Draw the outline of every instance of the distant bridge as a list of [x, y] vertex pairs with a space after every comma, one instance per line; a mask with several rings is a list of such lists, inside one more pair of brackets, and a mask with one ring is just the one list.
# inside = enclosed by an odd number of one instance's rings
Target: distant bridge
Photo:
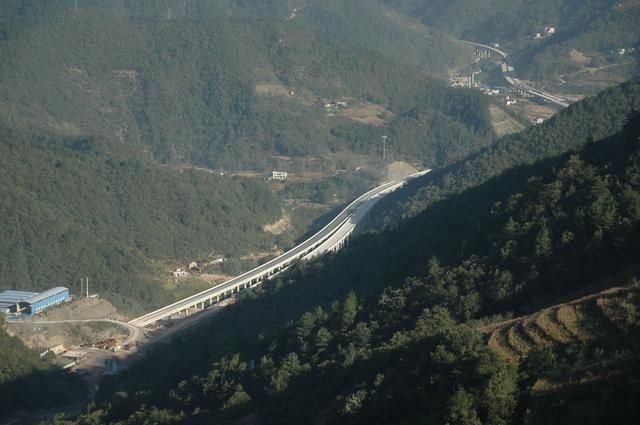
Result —
[[268, 279], [302, 259], [309, 259], [331, 251], [336, 251], [342, 247], [371, 208], [385, 195], [404, 185], [407, 180], [426, 174], [431, 170], [428, 170], [411, 175], [404, 179], [394, 180], [379, 186], [365, 193], [352, 202], [328, 224], [315, 234], [300, 244], [280, 256], [237, 277], [201, 292], [127, 322], [132, 326], [143, 327], [165, 319], [188, 316], [193, 312], [202, 310], [241, 291], [254, 286]]
[[491, 46], [473, 42], [460, 40], [461, 43], [473, 46], [476, 48], [476, 53], [481, 57], [490, 57], [495, 54], [499, 55], [503, 60], [501, 67], [502, 73], [506, 81], [518, 92], [524, 95], [536, 97], [555, 104], [564, 108], [570, 106], [566, 99], [556, 96], [542, 90], [536, 89], [528, 85], [515, 77], [515, 71], [512, 64], [507, 59], [508, 55], [503, 51]]

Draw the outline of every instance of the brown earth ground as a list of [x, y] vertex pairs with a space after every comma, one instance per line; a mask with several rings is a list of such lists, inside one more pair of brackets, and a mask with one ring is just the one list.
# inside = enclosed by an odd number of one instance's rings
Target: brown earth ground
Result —
[[403, 178], [407, 176], [417, 172], [418, 170], [409, 164], [405, 162], [399, 161], [395, 161], [386, 166], [385, 179], [386, 181], [393, 180]]

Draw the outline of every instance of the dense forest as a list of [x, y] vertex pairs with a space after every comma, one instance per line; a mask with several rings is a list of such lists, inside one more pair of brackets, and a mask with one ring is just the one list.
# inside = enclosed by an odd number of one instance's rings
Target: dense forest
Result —
[[[129, 314], [165, 303], [177, 295], [164, 290], [156, 279], [167, 273], [167, 264], [177, 265], [214, 254], [237, 257], [288, 246], [318, 216], [338, 201], [347, 201], [382, 177], [380, 139], [388, 135], [386, 157], [431, 167], [455, 163], [495, 140], [488, 111], [489, 100], [475, 91], [450, 89], [423, 71], [438, 73], [465, 60], [468, 51], [443, 34], [429, 31], [417, 22], [382, 5], [362, 1], [357, 13], [343, 2], [309, 2], [267, 1], [258, 5], [243, 1], [157, 1], [127, 2], [64, 1], [10, 0], [0, 6], [0, 123], [1, 203], [0, 288], [42, 289], [56, 285], [73, 286], [81, 276], [91, 276], [95, 290]], [[322, 203], [320, 207], [292, 213], [293, 230], [281, 237], [264, 232], [262, 226], [282, 218], [283, 201], [293, 198]], [[323, 180], [291, 184], [278, 197], [260, 180], [273, 169], [324, 176]], [[228, 177], [232, 170], [248, 171], [256, 180]], [[246, 265], [237, 261], [228, 263], [225, 272], [238, 273]], [[357, 177], [352, 173], [358, 167], [365, 169]], [[338, 169], [348, 172], [331, 178]], [[347, 107], [334, 105], [341, 98]], [[295, 8], [296, 19], [287, 19]]]
[[[621, 48], [634, 48], [640, 45], [640, 8], [636, 1], [628, 0], [596, 0], [592, 1], [566, 0], [505, 1], [501, 0], [476, 1], [464, 0], [443, 1], [407, 0], [382, 0], [387, 4], [418, 19], [430, 28], [445, 31], [459, 38], [489, 43], [500, 43], [510, 53], [516, 53], [513, 57], [520, 75], [535, 81], [548, 81], [580, 69], [583, 64], [571, 57], [571, 52], [580, 52], [596, 56], [595, 60], [585, 59], [594, 73], [607, 64], [610, 69], [622, 59], [616, 52]], [[624, 71], [626, 78], [638, 75], [638, 55], [633, 55], [632, 65]], [[556, 31], [553, 37], [534, 40], [534, 34], [543, 32], [546, 26], [553, 26]]]
[[[386, 135], [386, 159], [434, 170], [385, 198], [368, 217], [369, 229], [340, 252], [300, 263], [260, 286], [243, 292], [235, 304], [167, 342], [144, 351], [141, 361], [102, 382], [95, 401], [52, 420], [57, 425], [225, 423], [306, 424], [387, 424], [636, 423], [640, 343], [640, 81], [634, 79], [574, 104], [541, 125], [498, 139], [491, 124], [491, 99], [476, 90], [447, 88], [444, 76], [472, 62], [473, 52], [456, 38], [493, 43], [511, 39], [516, 65], [525, 77], [542, 79], [572, 71], [565, 56], [575, 49], [601, 52], [639, 43], [639, 7], [635, 1], [377, 0], [220, 0], [4, 0], [0, 10], [0, 289], [40, 289], [76, 283], [80, 276], [91, 276], [93, 289], [129, 316], [168, 303], [196, 288], [163, 286], [169, 267], [221, 255], [232, 257], [219, 271], [237, 275], [246, 260], [290, 245], [301, 228], [384, 177], [381, 140]], [[20, 409], [35, 410], [86, 399], [86, 392], [74, 375], [63, 374], [50, 355], [41, 357], [10, 335], [0, 318], [0, 415]], [[558, 25], [557, 35], [536, 43], [529, 35], [547, 25]], [[292, 177], [288, 183], [267, 182], [264, 176], [273, 169], [287, 169]], [[265, 226], [287, 217], [288, 233], [269, 233]]]
[[[143, 148], [161, 162], [189, 162], [226, 170], [267, 170], [278, 165], [279, 157], [292, 157], [294, 162], [301, 157], [321, 158], [309, 171], [342, 167], [335, 158], [352, 156], [348, 164], [363, 157], [370, 164], [379, 158], [379, 136], [387, 125], [401, 137], [390, 139], [390, 151], [394, 157], [432, 166], [466, 155], [494, 139], [484, 97], [470, 91], [450, 92], [442, 81], [426, 76], [425, 72], [442, 76], [448, 68], [469, 60], [469, 50], [441, 33], [434, 33], [409, 18], [373, 2], [362, 2], [356, 10], [351, 2], [305, 2], [293, 19], [286, 19], [294, 8], [285, 9], [285, 2], [271, 1], [256, 7], [247, 2], [142, 2], [138, 5], [80, 1], [76, 11], [70, 2], [50, 2], [26, 1], [13, 8], [6, 6], [0, 60], [1, 92], [0, 122], [11, 128], [38, 129], [64, 136], [93, 135]], [[360, 109], [379, 108], [364, 118], [368, 132], [350, 129], [360, 121], [349, 118]], [[328, 112], [322, 101], [342, 99], [351, 109]], [[417, 127], [429, 130], [424, 137], [413, 129]], [[271, 12], [254, 10], [268, 7]]]
[[84, 386], [79, 379], [64, 372], [53, 363], [53, 354], [49, 354], [41, 358], [38, 353], [25, 347], [19, 339], [8, 335], [4, 328], [4, 318], [0, 315], [0, 394], [0, 419], [3, 413], [17, 410], [28, 410], [36, 407], [40, 409], [57, 406], [70, 403], [84, 395]]
[[542, 126], [531, 127], [519, 133], [503, 137], [499, 141], [462, 161], [435, 171], [416, 182], [411, 183], [406, 190], [388, 196], [380, 203], [378, 220], [382, 224], [391, 225], [401, 219], [413, 216], [434, 203], [454, 193], [458, 193], [482, 183], [516, 165], [527, 164], [552, 156], [573, 148], [578, 148], [589, 141], [604, 138], [620, 130], [629, 113], [640, 108], [640, 80], [636, 79], [604, 91], [597, 96], [585, 99], [560, 112]]
[[170, 260], [184, 262], [205, 257], [212, 252], [231, 256], [251, 250], [273, 246], [274, 237], [263, 232], [262, 225], [276, 221], [281, 216], [281, 201], [260, 181], [220, 175], [204, 171], [173, 169], [159, 166], [134, 151], [116, 147], [102, 138], [25, 137], [13, 132], [6, 132], [0, 136], [0, 195], [3, 200], [0, 207], [3, 223], [0, 229], [0, 287], [18, 289], [46, 289], [56, 285], [71, 286], [82, 276], [91, 276], [95, 291], [128, 311], [141, 311], [173, 299], [155, 279], [157, 272], [154, 263]]
[[[136, 423], [145, 417], [148, 423], [230, 422], [250, 414], [266, 423], [424, 423], [477, 424], [518, 422], [526, 410], [531, 386], [543, 371], [568, 370], [608, 359], [628, 363], [640, 349], [637, 316], [638, 297], [634, 294], [614, 302], [624, 328], [594, 331], [592, 339], [532, 350], [518, 362], [509, 361], [488, 346], [483, 329], [494, 322], [531, 312], [586, 292], [623, 284], [637, 274], [640, 228], [640, 120], [637, 112], [628, 113], [620, 130], [563, 154], [512, 169], [470, 189], [446, 197], [392, 231], [360, 237], [346, 251], [299, 267], [209, 322], [165, 347], [160, 347], [102, 394], [107, 403], [78, 419], [60, 418], [56, 423]], [[618, 423], [633, 423], [637, 401], [610, 390], [608, 400], [597, 399], [599, 419], [614, 414]], [[624, 383], [637, 392], [638, 367], [627, 365], [628, 380]], [[551, 135], [563, 125], [559, 122], [541, 130], [540, 136]], [[584, 116], [594, 118], [600, 111], [590, 107]], [[631, 84], [618, 90], [628, 94]]]

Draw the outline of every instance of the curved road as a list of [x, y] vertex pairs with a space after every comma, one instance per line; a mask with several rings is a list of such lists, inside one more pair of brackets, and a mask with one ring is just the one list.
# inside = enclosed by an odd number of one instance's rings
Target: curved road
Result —
[[515, 77], [513, 67], [506, 62], [507, 53], [494, 47], [489, 46], [484, 44], [467, 41], [459, 40], [461, 43], [474, 46], [483, 49], [491, 51], [502, 57], [504, 61], [501, 65], [502, 73], [505, 79], [509, 84], [517, 89], [555, 104], [564, 108], [569, 106], [566, 99], [553, 95], [542, 90], [536, 89], [526, 84]]
[[36, 321], [29, 319], [27, 320], [19, 320], [9, 321], [6, 323], [27, 324], [39, 324], [44, 325], [53, 324], [76, 323], [80, 323], [103, 322], [115, 324], [128, 330], [129, 334], [122, 344], [123, 345], [138, 341], [141, 337], [142, 329], [125, 322], [111, 319], [71, 319], [65, 320], [41, 321]]
[[[353, 228], [349, 228], [338, 242], [334, 240], [332, 245], [327, 247], [326, 243], [337, 232], [349, 225], [358, 209], [364, 205], [367, 209], [374, 204], [372, 200], [377, 200], [383, 195], [403, 185], [407, 179], [419, 176], [429, 171], [409, 175], [406, 179], [394, 180], [379, 186], [365, 193], [351, 203], [328, 224], [308, 239], [280, 256], [233, 279], [135, 319], [131, 320], [129, 324], [134, 326], [143, 327], [181, 312], [186, 311], [199, 305], [204, 306], [206, 302], [212, 304], [213, 300], [252, 286], [290, 266], [293, 262], [308, 256], [313, 252], [318, 253], [325, 252], [330, 249], [335, 249], [336, 244], [342, 242]], [[359, 214], [358, 220], [363, 215]]]

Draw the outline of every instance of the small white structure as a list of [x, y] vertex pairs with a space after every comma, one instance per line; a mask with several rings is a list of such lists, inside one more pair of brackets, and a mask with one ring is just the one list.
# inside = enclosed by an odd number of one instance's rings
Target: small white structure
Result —
[[189, 276], [189, 273], [181, 268], [175, 269], [172, 273], [174, 277], [185, 277]]
[[540, 124], [541, 124], [545, 121], [544, 120], [543, 118], [537, 118], [533, 120], [533, 123], [537, 125]]
[[272, 170], [272, 179], [275, 180], [287, 180], [288, 178], [288, 173], [283, 171], [278, 171], [274, 170], [273, 172]]

